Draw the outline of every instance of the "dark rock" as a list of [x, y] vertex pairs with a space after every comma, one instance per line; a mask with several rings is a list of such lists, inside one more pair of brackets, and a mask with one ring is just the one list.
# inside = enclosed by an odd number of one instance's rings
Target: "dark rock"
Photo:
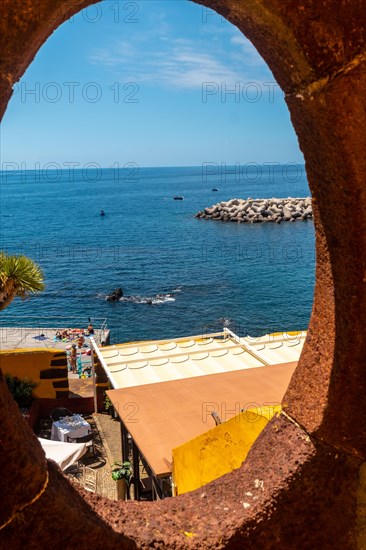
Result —
[[123, 290], [120, 288], [118, 288], [108, 295], [107, 296], [107, 301], [118, 301], [122, 296], [123, 298]]

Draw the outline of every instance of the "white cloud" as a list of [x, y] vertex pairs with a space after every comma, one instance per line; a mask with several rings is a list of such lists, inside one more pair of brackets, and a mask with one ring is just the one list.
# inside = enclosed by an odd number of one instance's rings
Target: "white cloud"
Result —
[[247, 40], [244, 35], [234, 35], [231, 39], [231, 43], [236, 44], [242, 45], [246, 44]]
[[169, 87], [190, 89], [201, 88], [203, 82], [214, 82], [235, 81], [240, 79], [239, 75], [225, 66], [211, 55], [207, 53], [197, 53], [187, 50], [183, 51], [176, 51], [170, 52], [169, 57], [159, 54], [150, 64], [152, 71], [141, 74], [141, 79], [146, 82], [159, 83]]
[[[236, 33], [230, 40], [231, 44], [235, 45], [240, 47], [240, 55], [243, 63], [253, 66], [266, 66], [265, 62], [251, 42], [242, 34]], [[234, 55], [237, 59], [237, 53], [236, 55], [234, 51]]]
[[[145, 44], [143, 48], [139, 49], [125, 41], [119, 42], [112, 47], [95, 50], [88, 59], [91, 63], [115, 68], [124, 74], [133, 74], [138, 82], [173, 88], [195, 89], [201, 88], [203, 82], [226, 83], [231, 86], [237, 82], [244, 82], [256, 80], [256, 76], [247, 68], [265, 65], [262, 59], [251, 44], [242, 35], [236, 34], [229, 39], [234, 48], [227, 52], [218, 50], [214, 53], [208, 49], [213, 44], [206, 41], [201, 42], [182, 38], [176, 38], [165, 42], [156, 49], [150, 48]], [[239, 46], [241, 50], [235, 51], [234, 46]]]
[[95, 49], [89, 57], [89, 61], [94, 64], [102, 64], [108, 66], [115, 66], [124, 64], [129, 63], [130, 60], [135, 58], [138, 54], [137, 50], [131, 43], [124, 41], [120, 41], [112, 48], [103, 48]]

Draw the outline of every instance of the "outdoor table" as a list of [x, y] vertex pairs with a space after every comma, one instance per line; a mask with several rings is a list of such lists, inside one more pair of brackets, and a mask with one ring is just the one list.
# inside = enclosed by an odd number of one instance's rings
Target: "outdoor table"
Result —
[[74, 415], [72, 416], [64, 417], [59, 420], [52, 423], [51, 434], [51, 440], [58, 441], [68, 442], [68, 437], [75, 438], [81, 437], [86, 435], [92, 431], [89, 423], [80, 415]]

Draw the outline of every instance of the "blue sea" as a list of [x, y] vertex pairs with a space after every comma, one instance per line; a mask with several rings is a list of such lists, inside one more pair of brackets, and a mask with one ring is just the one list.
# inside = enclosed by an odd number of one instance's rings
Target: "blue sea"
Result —
[[[258, 335], [273, 331], [306, 329], [310, 318], [313, 296], [315, 259], [313, 222], [244, 224], [207, 221], [193, 218], [197, 212], [220, 201], [236, 198], [305, 197], [309, 192], [304, 166], [270, 166], [266, 165], [225, 167], [212, 165], [198, 167], [101, 169], [97, 168], [1, 172], [1, 248], [7, 252], [26, 254], [40, 264], [45, 273], [46, 291], [24, 301], [18, 298], [0, 315], [1, 325], [55, 325], [54, 317], [78, 318], [76, 324], [87, 327], [88, 319], [107, 318], [113, 342], [176, 337], [203, 333], [228, 327], [241, 335]], [[118, 287], [124, 290], [124, 299], [115, 303], [106, 302], [106, 295]], [[172, 200], [175, 195], [185, 196], [183, 201]], [[99, 216], [102, 208], [106, 216]]]

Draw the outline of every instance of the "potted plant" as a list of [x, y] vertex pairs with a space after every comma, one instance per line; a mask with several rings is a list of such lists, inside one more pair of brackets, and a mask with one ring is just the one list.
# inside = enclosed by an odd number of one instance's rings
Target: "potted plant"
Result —
[[117, 482], [117, 499], [125, 499], [126, 495], [128, 500], [130, 498], [130, 487], [132, 479], [132, 464], [128, 461], [121, 462], [114, 462], [112, 466], [114, 467], [111, 473], [113, 480]]

